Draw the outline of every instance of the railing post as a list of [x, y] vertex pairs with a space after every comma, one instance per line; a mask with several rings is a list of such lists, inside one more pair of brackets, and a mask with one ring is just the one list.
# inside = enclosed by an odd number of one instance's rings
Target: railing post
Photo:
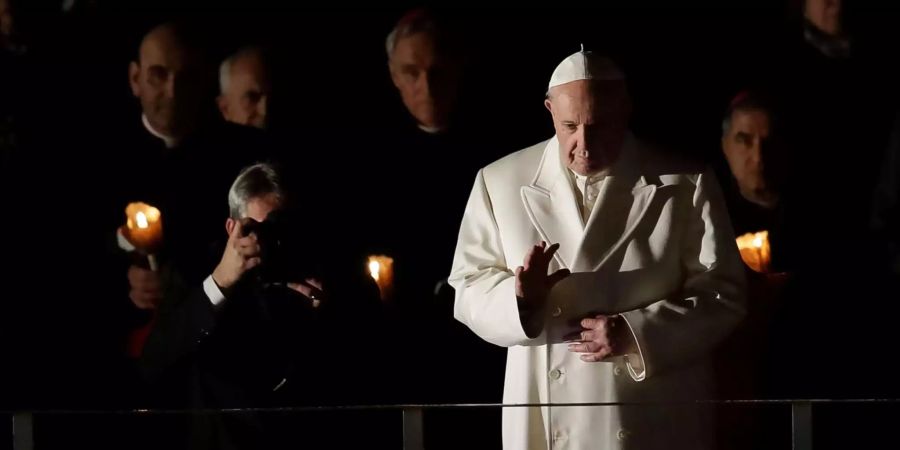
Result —
[[792, 450], [812, 450], [812, 402], [792, 402]]
[[12, 420], [13, 446], [13, 450], [34, 450], [33, 437], [33, 415], [29, 412], [18, 412], [13, 414]]
[[424, 450], [423, 429], [423, 410], [420, 408], [405, 408], [402, 410], [403, 418], [403, 450]]

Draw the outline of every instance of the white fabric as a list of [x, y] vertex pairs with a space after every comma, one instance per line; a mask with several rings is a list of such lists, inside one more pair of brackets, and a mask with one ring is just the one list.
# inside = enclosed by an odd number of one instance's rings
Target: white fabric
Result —
[[573, 54], [566, 58], [557, 66], [552, 75], [548, 86], [548, 90], [556, 86], [579, 80], [595, 80], [602, 81], [625, 80], [624, 74], [618, 66], [611, 60], [605, 57], [596, 55], [589, 51], [586, 52], [582, 50]]
[[[598, 197], [587, 220], [583, 220], [555, 138], [505, 157], [479, 171], [464, 214], [449, 282], [456, 289], [454, 316], [486, 341], [508, 348], [503, 403], [684, 402], [676, 406], [516, 407], [503, 410], [503, 440], [505, 450], [548, 449], [704, 449], [713, 446], [709, 406], [691, 404], [692, 400], [706, 398], [713, 389], [707, 358], [713, 347], [737, 324], [744, 312], [744, 274], [718, 184], [710, 171], [670, 161], [628, 137], [619, 160], [599, 187]], [[516, 298], [514, 271], [534, 244], [543, 241], [561, 244], [549, 271], [567, 268], [573, 273], [551, 290], [545, 310], [537, 312], [544, 326], [536, 335], [526, 336]], [[592, 314], [620, 314], [633, 332], [638, 349], [634, 362], [620, 357], [589, 364], [568, 350], [563, 337], [579, 329], [577, 321]]]
[[142, 114], [142, 122], [146, 130], [152, 135], [162, 140], [167, 148], [174, 148], [178, 143], [177, 139], [163, 134], [153, 128], [146, 116], [147, 115]]
[[136, 250], [136, 248], [123, 234], [120, 227], [116, 232], [116, 238], [118, 247], [122, 250], [126, 252], [131, 252]]
[[590, 216], [599, 194], [602, 184], [606, 177], [606, 172], [601, 173], [589, 176], [586, 176], [575, 173], [570, 170], [569, 172], [573, 183], [577, 190], [576, 194], [577, 202], [581, 205], [582, 219], [586, 222]]
[[222, 303], [225, 299], [225, 295], [221, 291], [221, 290], [215, 282], [211, 274], [204, 280], [202, 285], [204, 291], [206, 295], [214, 306], [217, 306]]
[[418, 128], [425, 133], [433, 135], [438, 134], [444, 131], [444, 128], [436, 127], [429, 127], [424, 125], [418, 124]]

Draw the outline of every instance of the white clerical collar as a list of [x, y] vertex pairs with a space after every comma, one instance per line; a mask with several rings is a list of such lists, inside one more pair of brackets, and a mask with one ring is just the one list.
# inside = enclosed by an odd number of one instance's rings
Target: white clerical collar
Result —
[[171, 137], [165, 135], [155, 130], [149, 122], [145, 114], [142, 114], [142, 122], [147, 131], [152, 135], [164, 141], [167, 148], [174, 148], [178, 143], [178, 139]]
[[573, 177], [576, 182], [580, 185], [592, 185], [597, 183], [605, 179], [608, 174], [608, 169], [589, 176], [581, 175], [575, 172], [570, 169], [567, 169]]
[[417, 124], [418, 128], [424, 132], [431, 135], [435, 135], [441, 133], [447, 128], [443, 127], [429, 127], [421, 124]]

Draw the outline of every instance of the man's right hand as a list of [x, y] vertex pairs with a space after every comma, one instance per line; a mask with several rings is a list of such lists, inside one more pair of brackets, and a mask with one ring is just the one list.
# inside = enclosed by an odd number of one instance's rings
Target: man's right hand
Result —
[[568, 269], [561, 269], [548, 276], [549, 264], [559, 247], [559, 243], [548, 246], [544, 241], [534, 246], [525, 257], [524, 265], [517, 268], [515, 272], [516, 282], [515, 286], [516, 294], [522, 310], [533, 311], [542, 307], [546, 301], [547, 295], [552, 287], [571, 273]]
[[133, 265], [129, 267], [127, 274], [130, 288], [129, 297], [134, 305], [139, 309], [148, 310], [156, 309], [162, 297], [160, 281], [158, 273], [141, 267]]
[[242, 229], [249, 219], [242, 219], [236, 222], [230, 234], [225, 250], [219, 263], [213, 272], [212, 277], [215, 283], [222, 289], [228, 289], [238, 282], [246, 272], [261, 263], [260, 252], [261, 250], [255, 232], [246, 236], [242, 236]]

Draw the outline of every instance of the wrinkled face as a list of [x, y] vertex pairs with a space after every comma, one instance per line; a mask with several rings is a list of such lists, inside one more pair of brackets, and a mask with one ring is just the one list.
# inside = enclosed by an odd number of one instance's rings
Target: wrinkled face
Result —
[[397, 40], [389, 61], [389, 68], [393, 83], [398, 90], [407, 109], [421, 126], [440, 129], [446, 127], [456, 102], [460, 72], [457, 65], [437, 52], [434, 40], [428, 33], [416, 33]]
[[842, 0], [806, 0], [804, 8], [805, 17], [818, 28], [823, 31], [830, 34], [838, 34], [841, 30], [841, 18]]
[[551, 114], [559, 143], [560, 156], [565, 166], [577, 174], [588, 176], [607, 169], [615, 162], [619, 155], [627, 132], [628, 121], [630, 114], [630, 103], [624, 81], [602, 81], [580, 80], [553, 87], [544, 103]]
[[768, 172], [772, 170], [780, 153], [784, 151], [783, 147], [772, 135], [769, 115], [764, 111], [756, 109], [733, 111], [731, 119], [731, 123], [722, 140], [722, 147], [730, 169], [742, 192], [757, 195], [765, 194], [772, 188], [769, 182], [770, 176]]
[[131, 90], [134, 96], [139, 99], [142, 109], [152, 127], [166, 136], [180, 137], [188, 130], [195, 120], [201, 108], [202, 96], [205, 91], [201, 69], [193, 60], [192, 56], [178, 40], [173, 31], [165, 27], [156, 29], [147, 35], [141, 45], [138, 61], [132, 62], [129, 70]]
[[220, 96], [218, 101], [220, 110], [225, 120], [242, 125], [252, 126], [258, 128], [265, 128], [267, 123], [267, 107], [271, 89], [270, 82], [265, 63], [261, 55], [257, 53], [251, 53], [240, 57], [233, 62], [229, 82]]

